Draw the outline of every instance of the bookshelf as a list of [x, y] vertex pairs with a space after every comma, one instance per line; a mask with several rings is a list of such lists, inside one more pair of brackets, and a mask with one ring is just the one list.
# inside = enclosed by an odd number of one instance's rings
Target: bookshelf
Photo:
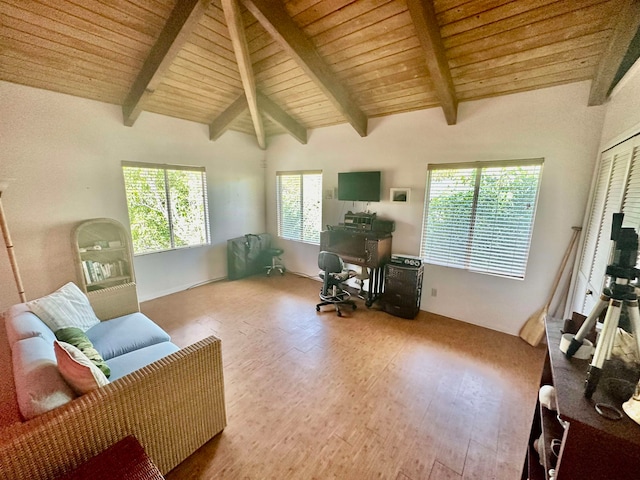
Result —
[[73, 229], [72, 240], [77, 278], [79, 287], [87, 292], [124, 284], [135, 283], [132, 248], [128, 232], [122, 224], [112, 219], [104, 218], [83, 221]]
[[[609, 420], [599, 415], [593, 406], [599, 402], [612, 405], [622, 411], [620, 400], [612, 397], [605, 387], [604, 375], [592, 399], [584, 398], [584, 386], [589, 360], [567, 359], [559, 349], [562, 321], [548, 317], [546, 321], [547, 354], [540, 384], [554, 385], [557, 399], [557, 414], [538, 404], [532, 424], [527, 457], [521, 479], [538, 480], [550, 480], [549, 469], [554, 468], [556, 472], [555, 480], [592, 480], [638, 480], [640, 470], [640, 426], [625, 415], [618, 421]], [[553, 439], [561, 440], [557, 460], [551, 452], [551, 443]], [[542, 463], [532, 447], [533, 441], [540, 437], [539, 447]], [[566, 424], [566, 429], [561, 425], [559, 419]]]

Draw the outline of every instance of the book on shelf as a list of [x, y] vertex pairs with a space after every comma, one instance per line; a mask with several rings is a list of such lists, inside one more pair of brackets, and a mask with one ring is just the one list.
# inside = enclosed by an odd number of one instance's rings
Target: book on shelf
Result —
[[85, 279], [85, 281], [87, 284], [92, 283], [91, 281], [91, 277], [88, 266], [86, 261], [82, 261], [82, 267]]
[[115, 277], [126, 276], [128, 270], [126, 266], [126, 262], [124, 260], [120, 260], [112, 262], [100, 262], [89, 260], [82, 260], [82, 267], [86, 283], [91, 284], [98, 282], [104, 281], [110, 278]]

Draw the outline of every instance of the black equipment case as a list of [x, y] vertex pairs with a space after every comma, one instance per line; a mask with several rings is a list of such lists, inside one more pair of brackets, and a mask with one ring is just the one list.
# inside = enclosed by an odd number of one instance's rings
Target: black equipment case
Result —
[[264, 271], [264, 267], [269, 264], [270, 259], [266, 258], [265, 251], [271, 247], [271, 235], [266, 232], [261, 234], [247, 234], [243, 236], [228, 240], [227, 244], [228, 280], [235, 280]]

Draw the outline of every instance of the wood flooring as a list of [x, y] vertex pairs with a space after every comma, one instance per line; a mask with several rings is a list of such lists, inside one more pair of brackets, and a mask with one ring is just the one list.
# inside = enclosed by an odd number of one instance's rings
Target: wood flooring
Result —
[[531, 347], [518, 338], [423, 312], [414, 320], [406, 320], [381, 312], [375, 305], [369, 310], [360, 300], [357, 310], [339, 317], [328, 307], [316, 313], [320, 282], [290, 274], [217, 282], [143, 303], [141, 310], [168, 331], [177, 345], [184, 346], [212, 333], [222, 339], [228, 427], [167, 475], [168, 480], [189, 479], [380, 479], [406, 480], [489, 479], [515, 480], [520, 478], [545, 350]]

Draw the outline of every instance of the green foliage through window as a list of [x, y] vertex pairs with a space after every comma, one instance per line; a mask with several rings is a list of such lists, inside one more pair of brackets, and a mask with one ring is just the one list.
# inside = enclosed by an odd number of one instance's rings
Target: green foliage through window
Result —
[[320, 232], [322, 224], [322, 173], [317, 171], [311, 172], [277, 172], [277, 218], [278, 236], [289, 239], [318, 244], [320, 240]]
[[514, 278], [524, 278], [532, 233], [543, 159], [466, 164], [430, 165], [428, 174], [421, 251], [421, 256], [430, 263]]
[[204, 245], [210, 243], [206, 178], [204, 167], [192, 167], [123, 162], [123, 172], [133, 244], [135, 254], [149, 253], [183, 247]]

